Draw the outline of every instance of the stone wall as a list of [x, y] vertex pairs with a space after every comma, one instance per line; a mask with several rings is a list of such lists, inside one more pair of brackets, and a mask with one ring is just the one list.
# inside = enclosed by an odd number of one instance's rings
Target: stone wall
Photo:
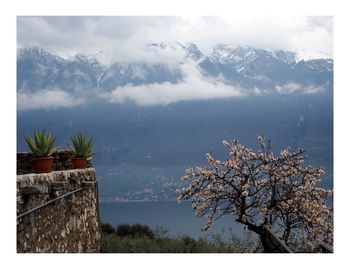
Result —
[[[58, 252], [73, 253], [90, 252], [100, 252], [100, 243], [101, 235], [98, 204], [98, 196], [95, 170], [92, 168], [83, 169], [56, 171], [50, 173], [38, 174], [29, 174], [17, 175], [17, 252], [21, 253], [26, 252], [33, 253], [43, 252], [47, 253]], [[49, 204], [27, 215], [20, 217], [20, 215], [48, 202]], [[59, 197], [75, 190], [80, 190], [63, 198]], [[52, 203], [53, 198], [57, 200]]]
[[[51, 156], [54, 158], [53, 161], [53, 168], [52, 166], [53, 171], [68, 170], [73, 169], [72, 161], [71, 161], [74, 156], [74, 152], [70, 150], [63, 150], [61, 151], [56, 152]], [[34, 173], [33, 167], [32, 165], [32, 161], [34, 157], [32, 153], [22, 152], [18, 152], [17, 155], [17, 175], [24, 174]], [[88, 159], [87, 163], [87, 167], [91, 167], [92, 165], [91, 159]]]

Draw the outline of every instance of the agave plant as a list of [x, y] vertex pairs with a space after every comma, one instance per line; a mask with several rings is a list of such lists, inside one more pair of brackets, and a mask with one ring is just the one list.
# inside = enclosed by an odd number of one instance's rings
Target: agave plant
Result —
[[53, 146], [55, 142], [56, 138], [52, 138], [51, 132], [50, 132], [46, 135], [44, 130], [40, 132], [37, 128], [34, 131], [34, 139], [28, 135], [24, 137], [28, 145], [32, 152], [35, 157], [46, 157], [50, 156], [60, 148], [58, 147], [53, 147]]
[[82, 134], [77, 134], [70, 138], [73, 146], [70, 145], [70, 147], [75, 153], [77, 157], [83, 157], [87, 158], [93, 156], [95, 153], [92, 152], [92, 147], [94, 143], [93, 142], [92, 138], [89, 139], [88, 137]]

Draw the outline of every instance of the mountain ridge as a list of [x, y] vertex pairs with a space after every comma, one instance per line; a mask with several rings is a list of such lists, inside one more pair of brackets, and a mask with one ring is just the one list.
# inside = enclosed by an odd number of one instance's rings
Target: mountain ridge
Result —
[[93, 92], [107, 92], [126, 85], [142, 85], [168, 82], [176, 84], [183, 80], [185, 75], [181, 67], [184, 63], [192, 62], [204, 77], [221, 80], [223, 83], [249, 89], [271, 90], [292, 83], [307, 87], [313, 86], [328, 89], [333, 81], [333, 59], [323, 59], [299, 60], [295, 52], [279, 50], [274, 51], [259, 49], [247, 46], [234, 46], [227, 44], [217, 44], [210, 55], [204, 55], [194, 43], [183, 44], [178, 43], [151, 43], [147, 45], [151, 50], [181, 51], [183, 56], [175, 67], [171, 67], [160, 60], [156, 62], [135, 61], [129, 62], [115, 61], [109, 66], [102, 64], [95, 55], [87, 55], [79, 53], [72, 57], [66, 59], [51, 53], [41, 47], [22, 48], [17, 50], [17, 90], [28, 91], [35, 91], [50, 88], [60, 89], [72, 93]]

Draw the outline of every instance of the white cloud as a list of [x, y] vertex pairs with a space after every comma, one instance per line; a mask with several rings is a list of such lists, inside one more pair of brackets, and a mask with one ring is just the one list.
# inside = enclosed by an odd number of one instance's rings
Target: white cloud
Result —
[[179, 61], [178, 52], [164, 50], [161, 55], [157, 52], [150, 52], [146, 45], [151, 42], [194, 42], [206, 54], [211, 53], [213, 46], [219, 43], [227, 43], [235, 45], [247, 45], [259, 48], [274, 50], [281, 49], [295, 51], [306, 57], [312, 57], [307, 54], [314, 55], [318, 54], [333, 56], [333, 17], [239, 17], [235, 16], [227, 17], [126, 17], [119, 16], [115, 17], [17, 17], [17, 38], [19, 47], [28, 46], [41, 46], [64, 57], [72, 56], [79, 52], [93, 54], [100, 52], [112, 61], [133, 61], [137, 60], [170, 62]]
[[313, 94], [324, 91], [326, 89], [322, 86], [318, 86], [310, 85], [304, 86], [297, 83], [292, 82], [287, 84], [281, 85], [276, 86], [275, 89], [281, 94], [290, 94], [294, 93], [309, 94]]
[[80, 104], [84, 102], [84, 98], [76, 98], [64, 91], [56, 89], [49, 90], [45, 89], [41, 90], [32, 93], [25, 91], [19, 91], [17, 95], [17, 109], [20, 110], [44, 109], [54, 109], [60, 107], [71, 107]]
[[119, 87], [108, 93], [101, 94], [100, 97], [110, 102], [118, 103], [133, 102], [140, 106], [157, 105], [165, 105], [180, 101], [201, 100], [217, 98], [238, 97], [245, 95], [242, 90], [237, 87], [227, 85], [222, 82], [217, 80], [213, 81], [203, 77], [193, 64], [188, 64], [188, 63], [181, 66], [184, 77], [182, 81], [176, 84], [168, 82], [160, 83], [155, 83], [144, 85], [135, 86], [129, 84], [122, 87]]

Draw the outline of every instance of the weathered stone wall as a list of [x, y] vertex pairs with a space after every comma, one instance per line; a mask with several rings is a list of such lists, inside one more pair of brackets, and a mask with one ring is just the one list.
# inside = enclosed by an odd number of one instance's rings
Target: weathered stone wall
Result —
[[[73, 169], [72, 161], [71, 161], [74, 156], [74, 152], [70, 150], [64, 150], [53, 153], [52, 157], [54, 158], [53, 161], [53, 165], [52, 167], [53, 171], [68, 170]], [[24, 152], [18, 152], [17, 155], [17, 175], [24, 174], [34, 173], [34, 170], [32, 165], [32, 161], [34, 157], [32, 153]], [[91, 167], [92, 165], [91, 161], [89, 158], [87, 162], [87, 167]]]
[[101, 235], [99, 218], [98, 203], [97, 185], [92, 182], [96, 182], [95, 170], [92, 168], [74, 170], [56, 171], [50, 173], [17, 175], [17, 216], [34, 208], [70, 192], [82, 188], [81, 190], [56, 201], [38, 210], [17, 219], [17, 252], [66, 252], [70, 253], [83, 252], [99, 252]]

